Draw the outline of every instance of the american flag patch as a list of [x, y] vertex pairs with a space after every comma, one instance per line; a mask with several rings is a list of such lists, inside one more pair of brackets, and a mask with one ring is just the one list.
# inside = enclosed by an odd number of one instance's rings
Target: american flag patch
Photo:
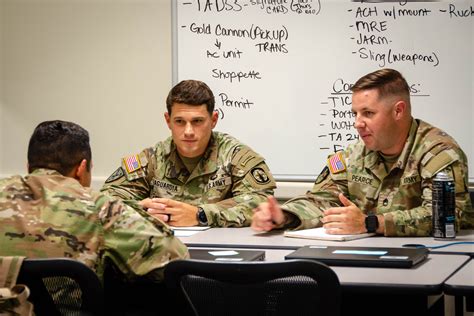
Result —
[[328, 159], [328, 165], [330, 170], [332, 174], [335, 174], [346, 170], [346, 168], [343, 157], [342, 152], [338, 152], [332, 156]]
[[138, 156], [139, 155], [134, 155], [124, 158], [123, 159], [124, 164], [128, 173], [131, 173], [140, 168], [141, 166]]

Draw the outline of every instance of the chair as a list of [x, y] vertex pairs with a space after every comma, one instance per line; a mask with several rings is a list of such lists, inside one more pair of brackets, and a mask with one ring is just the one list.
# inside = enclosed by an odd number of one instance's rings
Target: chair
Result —
[[290, 260], [278, 262], [217, 262], [193, 260], [179, 260], [170, 262], [165, 270], [165, 281], [167, 286], [178, 293], [178, 296], [188, 304], [191, 314], [198, 315], [339, 315], [341, 297], [339, 280], [334, 271], [326, 265], [315, 261], [305, 260]]
[[20, 270], [17, 282], [19, 284], [26, 284], [29, 288], [31, 292], [29, 300], [34, 304], [34, 311], [37, 316], [72, 315], [103, 315], [103, 291], [101, 283], [94, 271], [81, 262], [75, 260], [64, 258], [49, 258], [47, 259], [25, 259]]

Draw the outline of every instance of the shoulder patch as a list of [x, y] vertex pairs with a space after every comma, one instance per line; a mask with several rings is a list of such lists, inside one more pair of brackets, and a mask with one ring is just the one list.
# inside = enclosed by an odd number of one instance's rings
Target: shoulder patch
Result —
[[257, 183], [260, 184], [265, 184], [270, 182], [270, 178], [267, 174], [263, 168], [259, 167], [255, 167], [250, 171], [252, 176]]
[[325, 166], [317, 178], [315, 182], [315, 184], [319, 184], [320, 183], [324, 180], [326, 179], [329, 174], [329, 168], [326, 166]]
[[125, 166], [127, 173], [131, 173], [141, 168], [141, 163], [139, 158], [138, 155], [132, 155], [122, 159], [123, 163], [124, 167]]
[[344, 158], [342, 152], [338, 152], [327, 159], [329, 169], [332, 174], [336, 174], [340, 172], [342, 172], [346, 170], [346, 166], [344, 160]]
[[449, 150], [445, 150], [429, 159], [424, 166], [427, 172], [431, 175], [433, 175], [437, 173], [445, 168], [454, 162], [459, 160], [459, 155], [453, 150], [451, 149], [447, 149]]
[[114, 173], [110, 176], [109, 177], [105, 182], [108, 183], [112, 182], [124, 176], [124, 172], [122, 167], [118, 167]]

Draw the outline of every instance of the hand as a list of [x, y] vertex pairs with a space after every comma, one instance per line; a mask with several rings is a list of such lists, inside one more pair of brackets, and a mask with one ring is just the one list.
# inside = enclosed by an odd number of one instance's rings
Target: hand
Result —
[[281, 208], [274, 197], [269, 196], [267, 202], [261, 203], [258, 207], [253, 210], [254, 212], [252, 219], [251, 228], [257, 231], [269, 231], [277, 227], [282, 225], [285, 221], [285, 216]]
[[330, 208], [324, 211], [324, 217], [322, 218], [323, 226], [328, 234], [358, 234], [366, 232], [365, 221], [365, 215], [357, 206], [341, 193], [337, 196], [343, 205], [342, 207], [336, 207]]
[[162, 198], [148, 198], [143, 200], [139, 203], [142, 207], [146, 208], [149, 214], [160, 219], [165, 222], [169, 225], [176, 226], [198, 226], [197, 216], [196, 216], [198, 208], [196, 206], [181, 202], [170, 199]]

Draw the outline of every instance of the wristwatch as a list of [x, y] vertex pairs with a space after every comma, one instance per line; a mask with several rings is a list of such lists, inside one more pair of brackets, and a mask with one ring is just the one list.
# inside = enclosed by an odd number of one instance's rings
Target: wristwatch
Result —
[[377, 229], [379, 226], [378, 218], [376, 214], [372, 213], [368, 213], [365, 219], [365, 225], [368, 233], [375, 233]]
[[203, 209], [204, 208], [198, 207], [198, 210], [196, 214], [198, 222], [200, 226], [208, 226], [208, 222], [206, 214]]

